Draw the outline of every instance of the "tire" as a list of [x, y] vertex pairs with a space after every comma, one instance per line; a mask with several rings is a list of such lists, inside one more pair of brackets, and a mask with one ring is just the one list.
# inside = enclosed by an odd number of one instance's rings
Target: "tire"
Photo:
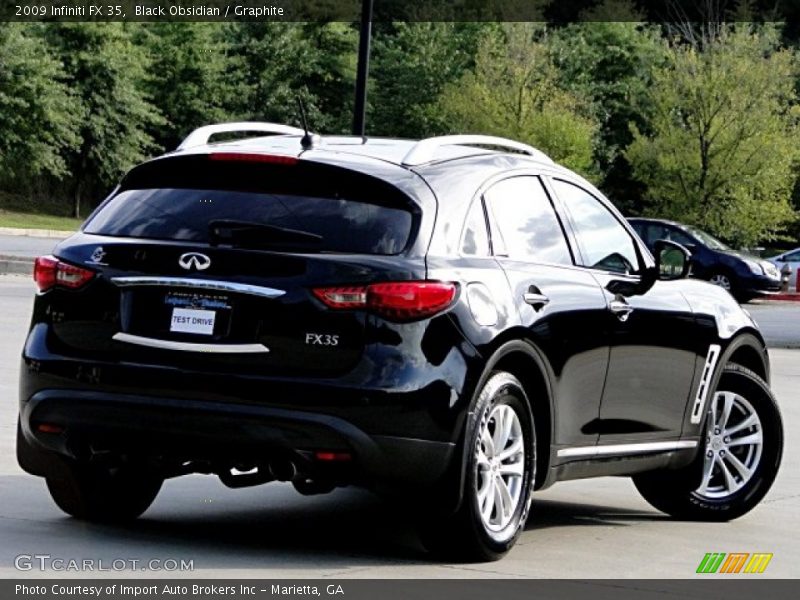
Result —
[[[512, 374], [498, 371], [491, 374], [477, 398], [466, 424], [464, 451], [467, 457], [463, 499], [457, 512], [450, 517], [429, 519], [422, 524], [421, 537], [426, 548], [439, 559], [476, 562], [497, 560], [511, 549], [524, 527], [528, 516], [535, 477], [536, 445], [534, 422], [523, 386]], [[502, 423], [507, 424], [506, 433], [497, 426]], [[506, 502], [507, 509], [503, 511], [498, 503]], [[496, 443], [502, 447], [502, 452], [495, 449]]]
[[710, 273], [708, 277], [709, 282], [722, 288], [729, 292], [735, 297], [737, 292], [736, 282], [733, 276], [726, 271], [717, 270]]
[[131, 521], [137, 518], [152, 504], [164, 480], [133, 467], [125, 467], [117, 469], [99, 469], [76, 463], [68, 463], [58, 477], [46, 477], [46, 483], [51, 496], [59, 508], [69, 515], [82, 520], [107, 523]]
[[[738, 365], [732, 364], [725, 367], [717, 389], [709, 403], [709, 410], [701, 450], [692, 464], [679, 470], [649, 472], [633, 477], [634, 484], [647, 502], [676, 519], [702, 521], [728, 521], [746, 514], [758, 504], [770, 488], [778, 472], [783, 450], [783, 432], [781, 416], [774, 397], [767, 385], [758, 375]], [[745, 467], [745, 472], [738, 469], [736, 462]], [[753, 424], [741, 427], [748, 420]], [[729, 417], [723, 420], [726, 409]], [[726, 431], [730, 431], [732, 436], [725, 436]], [[739, 442], [728, 446], [728, 441]], [[750, 443], [742, 443], [745, 437]], [[760, 433], [760, 447], [757, 442]]]

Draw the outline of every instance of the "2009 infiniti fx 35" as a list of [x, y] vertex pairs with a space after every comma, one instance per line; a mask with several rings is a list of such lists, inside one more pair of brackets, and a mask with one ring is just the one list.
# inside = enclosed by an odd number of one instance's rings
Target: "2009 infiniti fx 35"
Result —
[[[426, 503], [421, 535], [428, 548], [447, 556], [490, 561], [509, 551], [527, 520], [533, 492], [565, 479], [627, 474], [651, 505], [678, 518], [723, 521], [745, 514], [761, 500], [774, 480], [782, 453], [782, 420], [770, 390], [768, 354], [756, 325], [727, 292], [705, 282], [685, 279], [690, 258], [683, 246], [660, 241], [654, 258], [600, 191], [529, 146], [486, 136], [451, 136], [418, 141], [312, 137], [282, 125], [247, 123], [205, 127], [191, 134], [177, 151], [135, 167], [78, 232], [35, 263], [38, 292], [22, 360], [18, 460], [27, 472], [44, 477], [56, 505], [76, 518], [107, 521], [136, 518], [151, 504], [165, 478], [196, 472], [217, 474], [231, 488], [287, 480], [303, 493], [321, 493], [342, 485], [357, 485]], [[237, 129], [262, 135], [234, 142], [210, 143], [210, 136]]]

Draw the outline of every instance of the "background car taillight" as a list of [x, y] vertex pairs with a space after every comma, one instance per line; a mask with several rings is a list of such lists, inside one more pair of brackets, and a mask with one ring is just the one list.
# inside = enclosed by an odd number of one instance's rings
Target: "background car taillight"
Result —
[[348, 286], [315, 288], [312, 293], [327, 306], [333, 309], [365, 309], [394, 321], [410, 321], [432, 316], [449, 307], [456, 295], [456, 284], [447, 282], [412, 281], [408, 282], [389, 282], [372, 284], [367, 286]]
[[93, 278], [95, 274], [93, 271], [62, 262], [53, 256], [44, 256], [36, 258], [34, 266], [34, 279], [40, 292], [45, 291], [55, 286], [57, 286], [74, 289], [80, 288]]

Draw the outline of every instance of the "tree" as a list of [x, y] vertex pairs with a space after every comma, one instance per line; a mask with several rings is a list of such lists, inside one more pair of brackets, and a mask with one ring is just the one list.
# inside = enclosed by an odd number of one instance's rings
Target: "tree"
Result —
[[299, 23], [249, 22], [239, 24], [231, 33], [234, 54], [242, 60], [234, 68], [239, 69], [248, 93], [243, 95], [239, 110], [243, 116], [254, 119], [299, 124], [297, 97], [304, 101], [311, 127], [315, 130], [330, 133], [349, 132], [352, 115], [352, 101], [355, 72], [357, 37], [352, 27], [344, 23]]
[[59, 56], [63, 57], [66, 70], [71, 78], [74, 97], [69, 109], [80, 119], [79, 144], [68, 156], [74, 216], [80, 217], [82, 204], [85, 199], [95, 199], [126, 170], [144, 159], [156, 146], [149, 131], [163, 123], [163, 119], [144, 90], [147, 66], [150, 58], [143, 46], [133, 44], [132, 27], [121, 23], [60, 23], [47, 25], [47, 37]]
[[722, 28], [714, 41], [706, 41], [703, 52], [691, 45], [676, 43], [669, 49], [667, 66], [656, 69], [648, 100], [652, 107], [651, 135], [646, 135], [634, 126], [634, 140], [626, 153], [637, 178], [647, 186], [646, 213], [655, 216], [673, 218], [699, 226], [734, 243], [749, 245], [772, 239], [795, 217], [789, 202], [796, 176], [798, 108], [795, 104], [794, 79], [797, 69], [796, 60], [790, 52], [778, 49], [776, 31], [768, 27], [754, 29], [743, 24]]
[[649, 105], [646, 100], [654, 68], [663, 65], [666, 59], [666, 47], [657, 29], [642, 22], [642, 17], [635, 12], [627, 0], [610, 0], [582, 16], [582, 20], [555, 31], [552, 40], [553, 58], [568, 89], [591, 101], [591, 111], [599, 126], [595, 157], [603, 177], [601, 185], [623, 211], [639, 208], [641, 191], [632, 179], [630, 166], [623, 153], [633, 139], [630, 122], [646, 133], [649, 115]]
[[165, 120], [154, 129], [156, 143], [167, 150], [174, 149], [186, 135], [199, 126], [227, 120], [245, 89], [234, 66], [235, 57], [231, 56], [231, 48], [225, 37], [226, 27], [211, 23], [188, 23], [164, 22], [150, 25], [143, 29], [142, 44], [146, 45], [152, 58], [148, 65], [148, 74], [146, 85], [149, 96], [157, 106]]
[[63, 177], [67, 171], [64, 153], [78, 145], [78, 116], [72, 109], [74, 99], [69, 90], [62, 64], [50, 54], [35, 29], [28, 25], [4, 23], [0, 25], [0, 179], [9, 182], [14, 181], [23, 186], [27, 180], [45, 174], [55, 177]]
[[488, 35], [481, 41], [477, 55], [475, 69], [466, 74], [457, 82], [446, 86], [437, 105], [445, 116], [449, 129], [454, 132], [468, 131], [506, 136], [537, 146], [555, 160], [591, 178], [596, 175], [593, 156], [593, 144], [598, 127], [588, 115], [587, 102], [575, 93], [565, 89], [548, 47], [541, 40], [542, 30], [531, 24], [506, 24], [500, 32]]
[[447, 130], [447, 125], [436, 107], [438, 97], [446, 85], [458, 80], [474, 63], [479, 34], [487, 29], [487, 25], [474, 23], [430, 22], [399, 23], [393, 25], [391, 31], [376, 34], [371, 73], [372, 88], [369, 95], [369, 110], [368, 129], [372, 134], [414, 138], [424, 137]]

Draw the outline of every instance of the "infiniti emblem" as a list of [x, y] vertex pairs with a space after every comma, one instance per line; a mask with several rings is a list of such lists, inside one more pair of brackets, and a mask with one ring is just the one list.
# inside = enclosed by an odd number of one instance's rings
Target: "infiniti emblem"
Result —
[[181, 255], [178, 261], [179, 264], [183, 269], [190, 270], [194, 269], [200, 271], [207, 269], [211, 264], [211, 260], [208, 256], [201, 253], [191, 252]]

